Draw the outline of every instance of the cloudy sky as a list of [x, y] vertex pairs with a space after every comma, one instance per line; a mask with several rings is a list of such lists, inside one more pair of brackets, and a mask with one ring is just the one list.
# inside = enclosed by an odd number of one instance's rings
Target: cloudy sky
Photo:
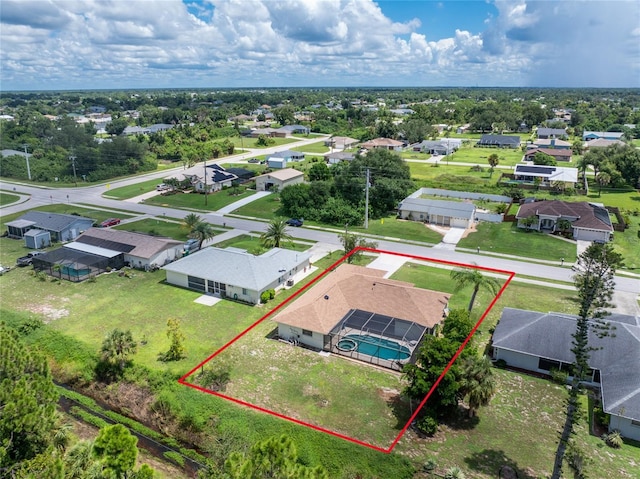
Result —
[[0, 7], [0, 90], [94, 89], [188, 87], [369, 86], [477, 86], [640, 87], [640, 1], [598, 0], [479, 0], [475, 1], [263, 0], [2, 0]]

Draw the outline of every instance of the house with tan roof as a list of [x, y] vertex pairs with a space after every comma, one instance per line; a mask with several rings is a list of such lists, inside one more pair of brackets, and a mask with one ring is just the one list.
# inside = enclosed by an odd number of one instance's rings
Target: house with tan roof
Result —
[[296, 184], [303, 183], [304, 181], [304, 173], [292, 168], [286, 168], [284, 169], [276, 170], [269, 173], [258, 176], [255, 178], [256, 184], [256, 191], [269, 191], [277, 187], [278, 191], [282, 191], [285, 187]]
[[[372, 355], [379, 365], [394, 367], [394, 359], [408, 360], [424, 335], [433, 333], [435, 327], [442, 322], [448, 306], [449, 294], [418, 288], [411, 283], [384, 278], [385, 271], [347, 264], [343, 264], [334, 270], [327, 272], [324, 277], [272, 319], [278, 326], [278, 334], [280, 338], [318, 350], [330, 351], [338, 354], [357, 353], [357, 359], [371, 361]], [[397, 350], [405, 352], [404, 356], [394, 358], [392, 353]], [[381, 355], [379, 348], [385, 348]], [[363, 343], [369, 345], [361, 349]]]
[[403, 147], [403, 142], [399, 141], [388, 138], [376, 138], [363, 143], [361, 144], [362, 148], [368, 150], [377, 149], [375, 148], [384, 149], [395, 151], [401, 151]]
[[[517, 227], [552, 233], [560, 230], [558, 223], [562, 220], [568, 220], [571, 224], [572, 235], [575, 240], [598, 241], [606, 242], [610, 241], [613, 230], [612, 223], [607, 210], [602, 206], [586, 202], [567, 202], [556, 200], [546, 200], [526, 203], [521, 205], [516, 215], [518, 222]], [[529, 218], [533, 219], [533, 223], [529, 224]]]

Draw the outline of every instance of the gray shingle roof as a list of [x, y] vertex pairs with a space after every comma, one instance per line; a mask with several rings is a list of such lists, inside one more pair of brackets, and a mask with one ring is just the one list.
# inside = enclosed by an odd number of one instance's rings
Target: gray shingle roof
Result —
[[409, 198], [403, 200], [397, 209], [428, 213], [430, 215], [438, 215], [457, 218], [469, 219], [473, 217], [475, 211], [475, 207], [472, 203], [451, 201], [426, 199], [422, 198]]
[[481, 145], [496, 146], [503, 146], [507, 145], [512, 146], [520, 146], [520, 136], [495, 135], [489, 134], [484, 134], [480, 139], [477, 144], [483, 146]]
[[34, 222], [37, 227], [44, 230], [60, 232], [72, 225], [75, 222], [82, 220], [90, 224], [94, 223], [92, 219], [80, 216], [52, 213], [40, 211], [29, 211], [16, 220], [25, 220]]
[[[596, 349], [590, 353], [589, 367], [600, 370], [603, 405], [605, 412], [610, 413], [640, 421], [640, 318], [627, 315], [613, 314], [605, 318], [615, 330], [611, 335], [601, 338], [591, 332], [589, 336], [589, 345]], [[572, 336], [576, 327], [576, 317], [557, 313], [546, 313], [508, 308], [504, 308], [501, 318], [493, 334], [493, 347], [573, 364], [575, 358], [571, 350]]]
[[209, 247], [162, 267], [166, 270], [212, 280], [257, 291], [261, 291], [282, 276], [283, 271], [289, 271], [308, 260], [309, 253], [277, 248], [258, 256], [236, 249], [224, 249], [213, 247]]

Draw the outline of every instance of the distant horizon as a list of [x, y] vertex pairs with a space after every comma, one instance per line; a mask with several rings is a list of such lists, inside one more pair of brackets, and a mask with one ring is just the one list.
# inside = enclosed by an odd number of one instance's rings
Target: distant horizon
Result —
[[137, 0], [108, 2], [51, 0], [3, 0], [0, 17], [0, 84], [3, 91], [67, 91], [144, 89], [391, 88], [640, 88], [640, 3], [636, 0], [379, 0]]

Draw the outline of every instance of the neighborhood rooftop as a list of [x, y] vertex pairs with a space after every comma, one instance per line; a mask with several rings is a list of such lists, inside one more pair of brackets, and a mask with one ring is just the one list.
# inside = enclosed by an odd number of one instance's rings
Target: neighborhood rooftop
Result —
[[144, 234], [112, 229], [91, 228], [76, 239], [76, 243], [94, 246], [100, 248], [124, 253], [143, 258], [148, 258], [166, 249], [182, 244], [181, 241], [174, 240], [167, 238], [156, 237]]
[[343, 264], [336, 269], [327, 273], [320, 281], [280, 313], [272, 319], [279, 323], [327, 334], [352, 310], [370, 311], [377, 314], [410, 321], [431, 329], [442, 320], [443, 313], [448, 303], [449, 296], [445, 293], [418, 288], [406, 282], [383, 278], [385, 271], [347, 264]]

